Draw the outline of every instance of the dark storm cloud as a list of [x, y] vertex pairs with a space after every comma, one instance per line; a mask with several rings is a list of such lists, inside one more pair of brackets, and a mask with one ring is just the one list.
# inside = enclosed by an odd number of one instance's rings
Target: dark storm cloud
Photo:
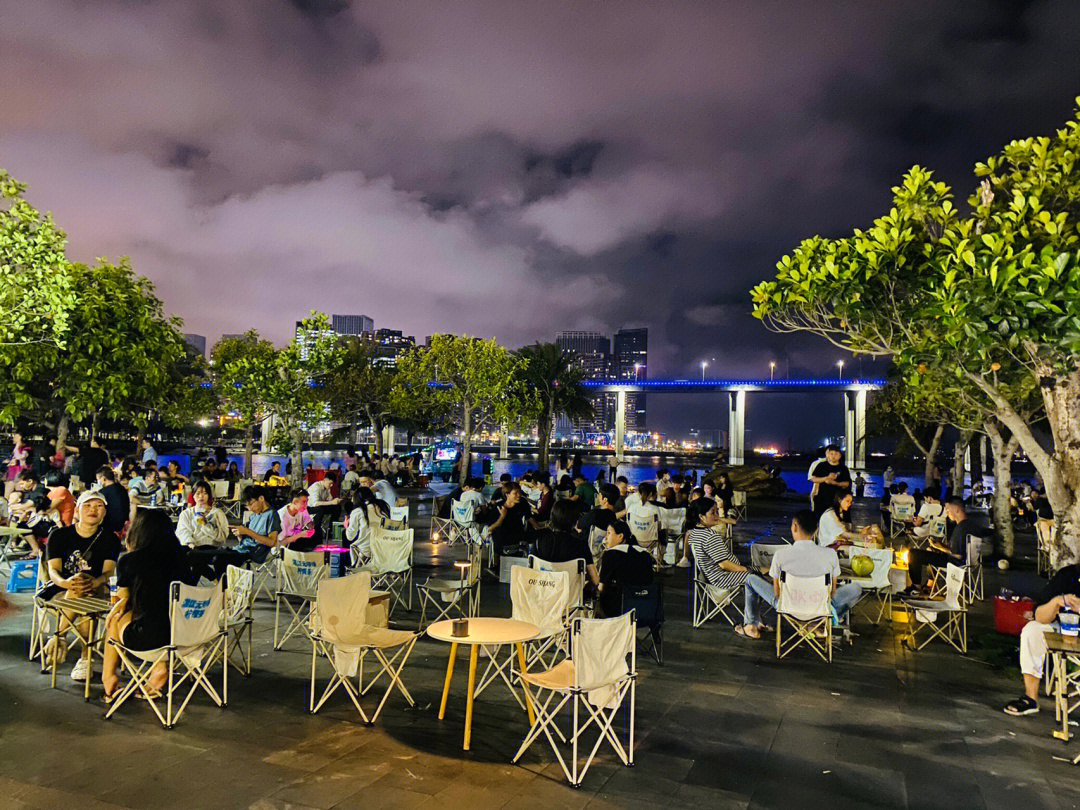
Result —
[[800, 239], [815, 232], [842, 235], [888, 208], [890, 187], [913, 162], [933, 168], [965, 198], [972, 184], [970, 166], [1011, 138], [1049, 131], [1066, 119], [1080, 84], [1076, 3], [975, 0], [960, 2], [588, 3], [254, 0], [157, 3], [0, 0], [0, 43], [5, 79], [0, 85], [0, 164], [31, 184], [31, 197], [66, 225], [75, 257], [129, 254], [191, 331], [215, 336], [254, 326], [279, 342], [296, 318], [312, 308], [371, 313], [379, 324], [421, 335], [444, 329], [497, 336], [511, 345], [551, 338], [560, 329], [650, 326], [650, 376], [690, 376], [708, 356], [729, 376], [763, 374], [771, 360], [821, 374], [835, 368], [835, 352], [808, 338], [771, 335], [748, 315], [747, 293]]

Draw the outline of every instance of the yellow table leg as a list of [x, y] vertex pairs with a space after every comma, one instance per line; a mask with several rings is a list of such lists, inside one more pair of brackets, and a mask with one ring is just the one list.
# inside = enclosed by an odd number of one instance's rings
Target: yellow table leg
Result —
[[474, 644], [470, 646], [470, 658], [464, 736], [464, 750], [469, 750], [471, 739], [471, 729], [473, 710], [475, 683], [477, 663], [479, 649], [478, 645]]
[[[536, 721], [534, 709], [528, 692], [523, 681], [522, 686], [524, 692], [527, 711], [529, 716], [530, 726], [534, 725]], [[519, 671], [523, 676], [526, 672], [526, 660], [522, 643], [516, 644], [519, 667]]]
[[457, 653], [458, 643], [453, 641], [451, 645], [447, 670], [438, 717], [440, 720], [444, 719], [448, 696]]

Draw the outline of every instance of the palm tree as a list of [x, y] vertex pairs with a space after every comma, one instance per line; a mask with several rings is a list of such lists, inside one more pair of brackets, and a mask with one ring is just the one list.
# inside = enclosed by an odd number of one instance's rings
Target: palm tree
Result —
[[539, 443], [538, 469], [547, 470], [549, 463], [549, 450], [554, 421], [558, 416], [565, 416], [571, 419], [586, 419], [592, 416], [593, 408], [590, 395], [583, 385], [584, 371], [576, 362], [572, 353], [564, 351], [555, 343], [537, 343], [519, 350], [518, 354], [528, 361], [522, 373], [526, 384], [535, 392], [540, 406], [537, 426]]

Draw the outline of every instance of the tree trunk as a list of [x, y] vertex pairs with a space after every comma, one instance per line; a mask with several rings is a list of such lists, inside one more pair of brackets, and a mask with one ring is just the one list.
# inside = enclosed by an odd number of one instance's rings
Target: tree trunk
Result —
[[95, 411], [92, 418], [92, 421], [90, 437], [92, 439], [96, 439], [97, 437], [99, 427], [100, 413], [99, 411]]
[[142, 441], [146, 434], [146, 428], [138, 425], [135, 440], [136, 447], [134, 456], [141, 462], [142, 454]]
[[459, 482], [463, 487], [471, 472], [472, 425], [472, 407], [467, 402], [463, 406], [463, 440], [462, 461], [459, 473]]
[[375, 468], [378, 468], [378, 463], [384, 451], [383, 434], [383, 427], [382, 420], [375, 416], [370, 409], [366, 409], [369, 422], [371, 424], [374, 436], [376, 460]]
[[543, 472], [550, 472], [549, 455], [553, 421], [550, 412], [544, 411], [541, 415], [537, 425], [538, 429], [538, 443], [539, 447], [538, 460], [538, 469]]
[[901, 423], [915, 447], [924, 454], [925, 461], [924, 468], [924, 488], [930, 488], [935, 460], [945, 427], [945, 423], [938, 423], [929, 446], [925, 447], [919, 440], [912, 428], [901, 419]]
[[67, 442], [70, 429], [70, 420], [69, 416], [65, 411], [60, 417], [57, 423], [56, 432], [56, 441], [57, 451], [60, 453]]
[[244, 474], [246, 478], [254, 479], [253, 470], [253, 445], [254, 439], [253, 437], [255, 426], [251, 424], [248, 428], [245, 441], [245, 459]]
[[292, 455], [292, 468], [291, 483], [294, 488], [304, 487], [304, 465], [302, 439], [302, 435], [300, 430], [295, 428], [290, 428], [290, 432], [293, 442]]
[[967, 430], [962, 430], [954, 448], [953, 471], [953, 496], [963, 498], [965, 489], [964, 476], [964, 463], [965, 453], [973, 435], [973, 431]]
[[1010, 503], [1012, 478], [1011, 473], [1012, 460], [1019, 443], [1015, 434], [1006, 441], [1002, 435], [999, 427], [995, 420], [988, 420], [985, 424], [985, 430], [990, 440], [993, 462], [994, 483], [993, 514], [994, 523], [1001, 540], [1001, 552], [1004, 557], [1011, 558], [1015, 550], [1015, 536]]

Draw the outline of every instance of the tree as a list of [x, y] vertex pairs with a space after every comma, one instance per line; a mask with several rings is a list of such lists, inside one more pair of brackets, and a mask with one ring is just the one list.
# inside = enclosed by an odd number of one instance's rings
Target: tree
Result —
[[911, 390], [901, 377], [894, 375], [884, 388], [876, 394], [871, 404], [869, 415], [876, 420], [878, 428], [889, 431], [902, 430], [915, 448], [924, 456], [924, 486], [929, 487], [933, 478], [933, 471], [943, 435], [948, 423], [944, 418], [924, 411], [911, 394]]
[[375, 439], [376, 453], [380, 456], [384, 453], [382, 431], [392, 420], [394, 413], [392, 397], [397, 371], [378, 355], [372, 343], [356, 337], [348, 337], [343, 341], [336, 366], [327, 374], [326, 389], [327, 397], [333, 417], [353, 427], [359, 422], [364, 421], [372, 428]]
[[523, 385], [534, 393], [537, 399], [537, 416], [536, 421], [539, 443], [538, 469], [545, 470], [549, 468], [549, 452], [554, 420], [561, 415], [573, 419], [586, 419], [592, 416], [593, 410], [591, 398], [582, 384], [585, 376], [584, 371], [576, 362], [572, 353], [563, 351], [556, 343], [537, 343], [519, 350], [518, 355], [526, 362], [521, 371]]
[[223, 404], [226, 408], [237, 413], [237, 425], [245, 430], [245, 475], [252, 477], [253, 431], [270, 415], [270, 405], [267, 399], [267, 393], [275, 383], [278, 350], [268, 341], [261, 338], [256, 330], [250, 330], [238, 338], [223, 338], [213, 348], [211, 356], [217, 390]]
[[[758, 285], [752, 292], [756, 315], [777, 331], [809, 331], [847, 349], [891, 356], [916, 380], [925, 371], [952, 373], [965, 397], [1009, 430], [1039, 471], [1059, 526], [1051, 563], [1057, 568], [1080, 559], [1080, 254], [1080, 175], [1075, 157], [1080, 153], [1080, 113], [1054, 136], [1012, 141], [1002, 153], [975, 167], [981, 183], [969, 199], [969, 212], [963, 215], [952, 205], [950, 189], [917, 166], [894, 191], [894, 207], [870, 229], [839, 240], [809, 239], [780, 261], [776, 279]], [[1051, 444], [1045, 447], [1032, 430], [1024, 408], [1034, 391], [1041, 400], [1051, 434]]]
[[23, 198], [26, 187], [0, 168], [0, 312], [4, 315], [0, 319], [0, 421], [11, 423], [25, 412], [39, 406], [30, 390], [31, 381], [42, 378], [55, 349], [64, 349], [71, 330], [70, 317], [76, 301], [76, 288], [65, 253], [66, 237], [49, 214], [44, 216]]
[[534, 401], [530, 393], [522, 388], [520, 372], [526, 361], [499, 345], [494, 339], [486, 340], [466, 336], [434, 335], [428, 347], [419, 347], [402, 355], [398, 362], [398, 381], [395, 387], [394, 400], [407, 410], [460, 411], [464, 450], [459, 481], [464, 482], [470, 474], [472, 438], [480, 416], [489, 416], [497, 425], [517, 424]]

